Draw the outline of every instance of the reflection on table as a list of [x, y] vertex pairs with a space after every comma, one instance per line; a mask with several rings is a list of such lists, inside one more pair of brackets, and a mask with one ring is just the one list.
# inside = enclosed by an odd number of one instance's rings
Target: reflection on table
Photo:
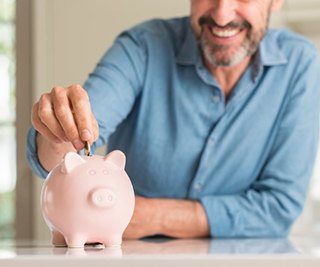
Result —
[[155, 238], [147, 238], [140, 240], [128, 240], [124, 241], [121, 247], [105, 247], [101, 245], [88, 245], [82, 248], [53, 247], [50, 243], [32, 242], [20, 242], [8, 244], [0, 241], [0, 259], [17, 257], [22, 256], [40, 256], [55, 257], [59, 256], [76, 257], [99, 257], [118, 258], [136, 256], [154, 256], [158, 255], [179, 256], [187, 255], [191, 256], [226, 255], [285, 255], [293, 256], [302, 255], [307, 255], [315, 257], [320, 257], [320, 238], [307, 237], [284, 239], [174, 239], [161, 237]]

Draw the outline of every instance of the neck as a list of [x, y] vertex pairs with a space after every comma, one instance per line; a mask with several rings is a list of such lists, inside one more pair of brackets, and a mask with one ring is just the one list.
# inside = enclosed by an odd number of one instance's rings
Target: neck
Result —
[[217, 67], [212, 65], [206, 61], [205, 63], [211, 73], [215, 78], [223, 91], [225, 95], [226, 100], [230, 95], [235, 86], [240, 79], [243, 74], [250, 63], [250, 57], [248, 57], [245, 59], [240, 63], [234, 66], [228, 67]]

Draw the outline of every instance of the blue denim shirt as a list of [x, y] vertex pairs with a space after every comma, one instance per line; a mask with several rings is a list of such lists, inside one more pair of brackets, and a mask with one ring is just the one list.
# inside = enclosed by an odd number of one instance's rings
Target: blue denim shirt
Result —
[[[318, 140], [320, 68], [318, 55], [314, 46], [303, 38], [286, 30], [272, 30], [268, 31], [250, 65], [237, 83], [227, 102], [218, 83], [205, 66], [188, 17], [169, 20], [151, 20], [121, 34], [102, 58], [84, 85], [89, 95], [93, 111], [99, 123], [100, 136], [93, 148], [108, 143], [109, 150], [119, 149], [125, 152], [127, 159], [126, 170], [131, 178], [137, 195], [153, 198], [169, 198], [199, 200], [206, 211], [212, 237], [242, 237], [287, 236], [290, 227], [302, 210], [314, 164]], [[36, 153], [35, 130], [31, 128], [29, 132], [27, 154], [31, 166], [38, 175], [45, 177], [47, 173], [40, 165]]]

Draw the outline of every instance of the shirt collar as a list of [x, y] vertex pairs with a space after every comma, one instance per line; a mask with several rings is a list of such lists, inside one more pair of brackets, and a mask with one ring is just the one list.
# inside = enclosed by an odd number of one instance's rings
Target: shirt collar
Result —
[[[259, 49], [255, 58], [257, 61], [255, 63], [259, 70], [263, 66], [273, 66], [285, 64], [289, 61], [281, 49], [276, 38], [276, 34], [271, 34], [274, 30], [269, 30], [266, 35], [263, 39], [260, 44]], [[190, 20], [188, 20], [188, 28], [186, 36], [182, 44], [180, 51], [177, 56], [177, 63], [184, 65], [196, 65], [200, 56], [201, 56], [199, 47], [198, 42], [190, 24]]]
[[177, 60], [176, 58], [178, 64], [187, 65], [195, 65], [197, 62], [199, 55], [200, 57], [200, 52], [198, 44], [198, 42], [190, 24], [190, 20], [187, 20], [188, 22], [186, 35], [181, 47], [180, 51], [177, 56]]
[[260, 45], [259, 50], [261, 64], [264, 66], [271, 66], [287, 64], [288, 60], [286, 56], [282, 50], [279, 44], [279, 40], [277, 38], [277, 33], [273, 30], [268, 30]]

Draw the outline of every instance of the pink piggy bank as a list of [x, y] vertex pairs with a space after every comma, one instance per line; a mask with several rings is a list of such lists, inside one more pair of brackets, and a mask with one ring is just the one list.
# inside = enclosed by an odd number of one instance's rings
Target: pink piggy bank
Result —
[[130, 221], [133, 213], [135, 200], [133, 188], [130, 180], [124, 169], [125, 165], [125, 155], [119, 151], [113, 151], [105, 157], [95, 155], [91, 156], [81, 156], [74, 152], [70, 152], [65, 155], [64, 160], [51, 171], [48, 176], [43, 185], [41, 195], [41, 204], [43, 216], [52, 233], [52, 243], [56, 246], [82, 247], [87, 243], [101, 243], [107, 246], [121, 245], [122, 241], [122, 235]]

